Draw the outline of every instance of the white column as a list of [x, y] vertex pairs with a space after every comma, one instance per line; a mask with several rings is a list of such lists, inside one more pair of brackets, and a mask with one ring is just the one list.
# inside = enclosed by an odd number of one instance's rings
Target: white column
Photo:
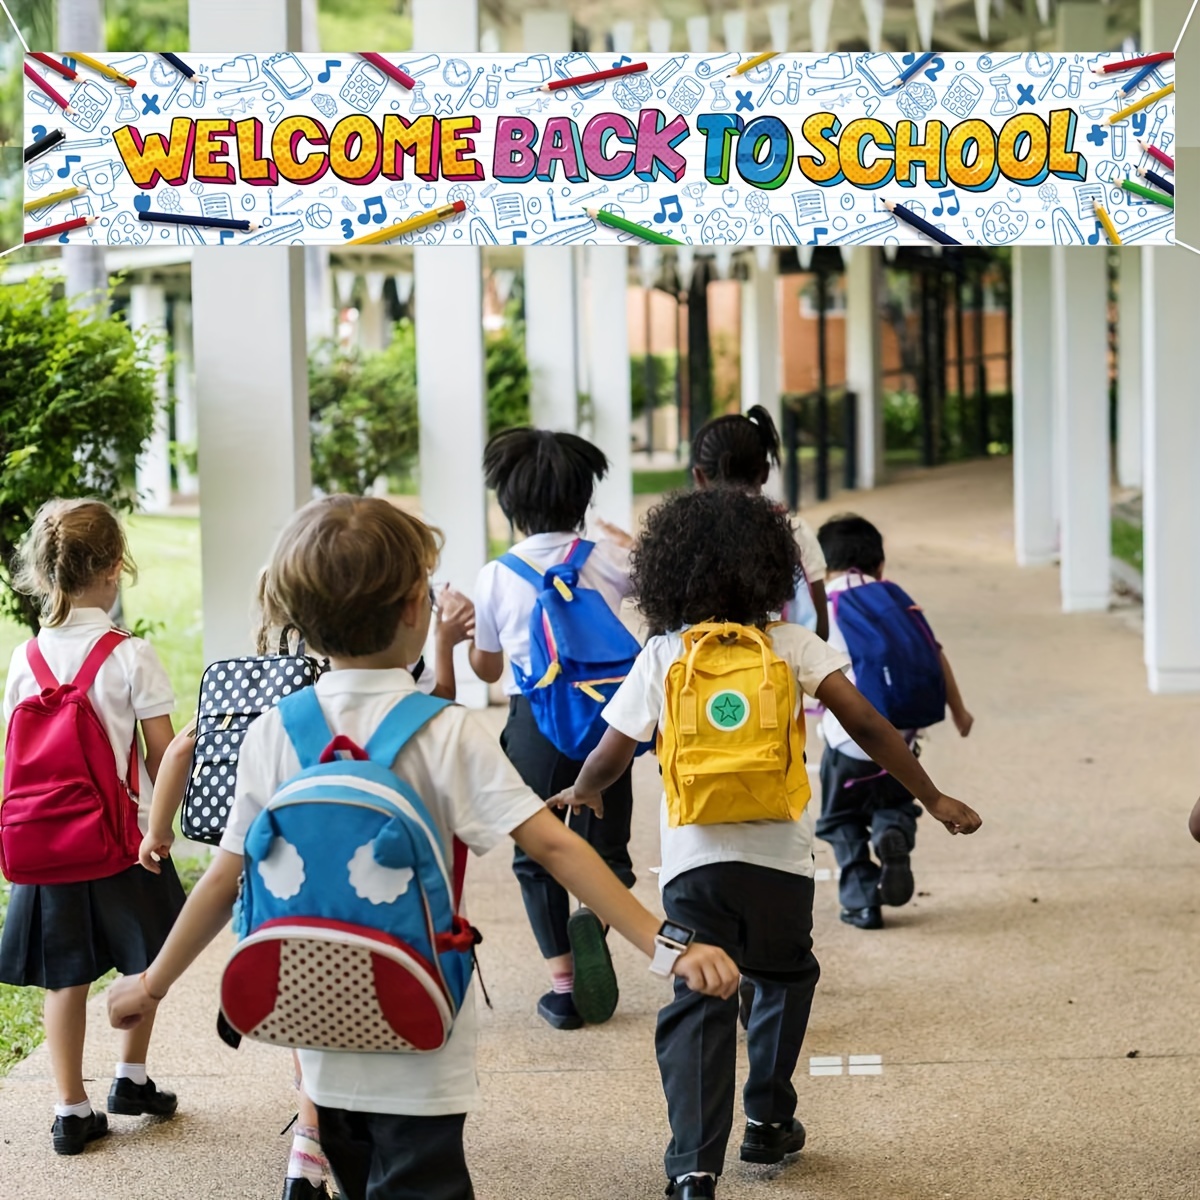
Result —
[[[173, 307], [173, 388], [175, 411], [175, 440], [182, 448], [194, 450], [197, 442], [197, 411], [195, 390], [193, 351], [192, 306], [191, 300], [177, 299]], [[194, 497], [198, 494], [198, 479], [181, 455], [177, 467], [177, 489], [181, 496]]]
[[[414, 248], [415, 314], [421, 461], [421, 501], [424, 518], [442, 530], [446, 543], [437, 577], [470, 594], [488, 555], [486, 495], [480, 466], [486, 434], [486, 400], [484, 376], [482, 262], [478, 246], [443, 246]], [[418, 51], [473, 51], [478, 44], [478, 0], [412, 0], [413, 48]], [[457, 648], [455, 663], [459, 701], [472, 707], [485, 707], [489, 689], [470, 672], [465, 644]]]
[[[772, 247], [757, 247], [749, 267], [749, 277], [741, 286], [741, 405], [743, 413], [755, 405], [761, 405], [769, 411], [778, 428], [781, 424], [779, 309], [777, 297], [778, 274], [775, 253]], [[783, 499], [783, 483], [780, 470], [773, 470], [766, 492], [776, 499]]]
[[149, 360], [155, 372], [154, 388], [156, 405], [153, 430], [149, 441], [137, 463], [136, 481], [141, 511], [148, 513], [164, 513], [169, 509], [171, 500], [170, 439], [167, 373], [165, 369], [167, 325], [166, 293], [162, 285], [154, 283], [136, 283], [131, 286], [129, 324], [135, 332], [150, 339]]
[[364, 294], [363, 307], [360, 316], [360, 344], [365, 352], [377, 352], [386, 348], [390, 341], [391, 331], [391, 322], [385, 307], [383, 296], [384, 285], [386, 277], [383, 271], [367, 271], [364, 276]]
[[596, 492], [595, 508], [598, 515], [623, 529], [632, 531], [631, 391], [627, 313], [627, 253], [624, 247], [599, 246], [588, 248], [589, 331], [593, 417], [592, 438], [609, 459], [609, 473]]
[[[253, 643], [255, 583], [275, 538], [296, 508], [311, 496], [305, 344], [305, 268], [301, 247], [197, 247], [192, 260], [192, 288], [201, 484], [202, 586], [206, 661], [246, 653]], [[239, 49], [265, 52], [300, 47], [301, 0], [265, 0], [250, 6], [239, 0], [196, 0], [189, 6], [190, 48], [199, 53], [227, 51], [231, 30], [236, 30]]]
[[1117, 478], [1122, 487], [1137, 488], [1142, 485], [1142, 251], [1134, 246], [1121, 246], [1119, 250], [1117, 427]]
[[1109, 604], [1111, 572], [1109, 406], [1107, 364], [1107, 270], [1105, 253], [1089, 248], [1055, 246], [1051, 252], [1051, 283], [1058, 480], [1062, 606], [1065, 612], [1105, 610]]
[[1021, 566], [1043, 565], [1054, 561], [1059, 550], [1054, 489], [1054, 440], [1053, 345], [1051, 291], [1051, 250], [1047, 247], [1021, 247], [1013, 254], [1014, 512], [1016, 558]]
[[877, 249], [858, 247], [845, 266], [847, 303], [845, 323], [847, 389], [857, 394], [857, 485], [859, 489], [873, 489], [882, 482], [884, 446], [883, 407], [879, 334], [880, 261]]

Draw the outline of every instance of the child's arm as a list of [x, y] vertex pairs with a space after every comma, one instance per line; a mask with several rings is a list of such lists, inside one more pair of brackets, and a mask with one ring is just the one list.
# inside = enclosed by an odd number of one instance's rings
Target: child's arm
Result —
[[191, 893], [157, 957], [140, 976], [127, 976], [116, 981], [107, 991], [107, 1005], [110, 1022], [114, 1027], [128, 1030], [153, 1013], [170, 988], [196, 958], [230, 921], [244, 861], [242, 856], [218, 849], [210, 866]]
[[551, 807], [560, 808], [570, 805], [576, 814], [584, 807], [590, 807], [598, 817], [603, 817], [602, 793], [622, 776], [633, 760], [639, 743], [609, 726], [599, 744], [588, 757], [573, 786], [553, 797], [547, 802]]
[[431, 694], [436, 697], [452, 701], [456, 699], [456, 681], [453, 650], [456, 645], [472, 637], [474, 633], [474, 606], [470, 599], [447, 585], [438, 597], [438, 616], [435, 637], [435, 684]]
[[828, 601], [824, 581], [816, 581], [809, 584], [810, 593], [814, 606], [817, 618], [816, 633], [821, 640], [828, 641], [829, 629]]
[[502, 651], [494, 652], [483, 651], [472, 643], [469, 652], [469, 659], [473, 672], [484, 682], [490, 684], [498, 682], [503, 674], [504, 666], [504, 656]]
[[825, 677], [816, 691], [816, 698], [832, 712], [852, 739], [880, 766], [896, 778], [938, 820], [952, 833], [972, 833], [980, 827], [981, 819], [971, 808], [939, 791], [893, 726], [883, 718], [846, 678], [840, 670]]
[[593, 521], [597, 529], [610, 541], [622, 549], [629, 550], [635, 545], [635, 540], [629, 533], [617, 526], [597, 516]]
[[1189, 831], [1195, 840], [1200, 841], [1200, 798], [1195, 803], [1189, 818]]
[[957, 681], [944, 651], [939, 651], [946, 685], [947, 703], [956, 727], [962, 737], [967, 737], [973, 727], [974, 717], [965, 707]]
[[152, 781], [156, 781], [161, 763], [175, 736], [171, 719], [168, 715], [150, 718], [140, 722], [145, 746], [145, 765]]
[[149, 814], [148, 831], [142, 841], [139, 853], [139, 861], [144, 868], [156, 874], [162, 872], [158, 860], [168, 856], [174, 841], [173, 820], [183, 800], [192, 763], [195, 745], [194, 726], [190, 726], [172, 740], [163, 756], [157, 775]]
[[[649, 957], [655, 951], [655, 937], [662, 922], [646, 909], [615, 876], [590, 846], [545, 810], [516, 827], [512, 834], [513, 839], [528, 856], [538, 862], [565, 887], [598, 916]], [[694, 991], [729, 998], [737, 988], [739, 976], [737, 967], [723, 950], [710, 945], [693, 943], [676, 962], [674, 972]]]

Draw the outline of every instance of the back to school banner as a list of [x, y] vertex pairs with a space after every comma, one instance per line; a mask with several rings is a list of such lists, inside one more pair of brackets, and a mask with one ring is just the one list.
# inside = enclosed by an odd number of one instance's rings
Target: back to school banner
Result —
[[[633, 63], [598, 53], [511, 55], [390, 54], [383, 57], [412, 78], [408, 88], [359, 55], [283, 54], [184, 55], [190, 75], [157, 54], [26, 60], [58, 96], [26, 77], [26, 142], [55, 143], [30, 155], [25, 168], [25, 202], [48, 200], [25, 214], [26, 238], [63, 225], [57, 241], [117, 245], [344, 245], [424, 214], [443, 214], [386, 244], [455, 245], [636, 244], [647, 235], [704, 246], [928, 244], [931, 236], [975, 246], [1165, 244], [1173, 241], [1173, 208], [1139, 169], [1161, 172], [1174, 140], [1173, 62], [1099, 75], [1120, 54], [938, 54], [924, 62], [899, 54], [782, 54], [736, 75], [747, 55], [639, 55], [648, 69], [596, 82], [559, 86], [563, 81]], [[603, 223], [605, 213], [634, 224], [641, 233]]]

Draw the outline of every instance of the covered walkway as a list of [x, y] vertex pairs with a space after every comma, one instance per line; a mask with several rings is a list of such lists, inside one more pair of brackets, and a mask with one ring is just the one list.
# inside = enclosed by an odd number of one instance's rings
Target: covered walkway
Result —
[[[979, 837], [955, 841], [925, 821], [916, 859], [918, 898], [877, 934], [841, 926], [832, 882], [817, 883], [816, 941], [823, 975], [797, 1082], [810, 1148], [786, 1171], [745, 1168], [730, 1156], [722, 1197], [922, 1200], [1002, 1200], [1196, 1197], [1196, 1115], [1200, 1108], [1195, 1016], [1200, 957], [1194, 889], [1200, 851], [1186, 835], [1186, 815], [1200, 784], [1199, 699], [1148, 695], [1133, 613], [1063, 615], [1055, 568], [1018, 569], [1011, 561], [1011, 468], [999, 461], [943, 469], [853, 499], [886, 533], [892, 574], [922, 601], [951, 656], [978, 724], [966, 743], [941, 726], [928, 741], [926, 764], [942, 787], [978, 806], [986, 823]], [[468, 1123], [468, 1147], [480, 1200], [539, 1197], [621, 1200], [660, 1195], [665, 1112], [653, 1056], [654, 1012], [666, 993], [623, 944], [615, 949], [624, 995], [610, 1025], [568, 1035], [548, 1030], [532, 1011], [543, 977], [504, 853], [472, 865], [469, 901], [486, 934], [481, 963], [496, 1009], [486, 1015], [481, 1064], [486, 1107]], [[276, 1135], [293, 1112], [286, 1055], [252, 1045], [229, 1052], [212, 1032], [223, 944], [209, 952], [165, 1004], [150, 1070], [181, 1096], [178, 1119], [158, 1128], [118, 1117], [114, 1136], [79, 1159], [55, 1159], [48, 1148], [49, 1066], [43, 1047], [0, 1083], [0, 1178], [27, 1200], [134, 1195], [170, 1200], [277, 1197], [289, 1141]], [[652, 763], [642, 760], [634, 848], [641, 895], [653, 903], [658, 784]], [[86, 1062], [94, 1100], [105, 1095], [116, 1046], [97, 1009]], [[808, 1076], [810, 1055], [839, 1060], [840, 1073]], [[881, 1068], [850, 1056], [880, 1056]]]

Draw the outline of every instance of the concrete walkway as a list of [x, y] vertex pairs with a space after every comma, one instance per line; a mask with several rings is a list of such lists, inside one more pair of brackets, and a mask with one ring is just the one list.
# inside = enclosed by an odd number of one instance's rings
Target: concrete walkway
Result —
[[[966, 743], [944, 725], [929, 740], [926, 764], [942, 787], [979, 807], [986, 823], [978, 837], [954, 840], [924, 820], [916, 862], [919, 897], [881, 932], [864, 933], [839, 924], [834, 883], [817, 884], [816, 940], [823, 973], [797, 1084], [811, 1147], [786, 1170], [745, 1167], [730, 1156], [721, 1196], [837, 1200], [1003, 1200], [1200, 1197], [1200, 1069], [1195, 1028], [1200, 952], [1196, 889], [1200, 850], [1186, 835], [1186, 815], [1200, 785], [1200, 698], [1154, 699], [1145, 690], [1140, 644], [1128, 615], [1061, 616], [1054, 569], [1020, 572], [1012, 565], [1008, 463], [948, 468], [856, 500], [885, 530], [891, 574], [924, 604], [956, 667], [978, 726]], [[618, 1014], [606, 1027], [568, 1034], [551, 1032], [532, 1012], [544, 982], [504, 852], [471, 865], [469, 902], [487, 938], [480, 957], [496, 1010], [486, 1014], [481, 1068], [486, 1107], [468, 1123], [468, 1148], [480, 1200], [544, 1197], [619, 1200], [661, 1195], [665, 1112], [653, 1056], [653, 1017], [666, 992], [627, 946], [615, 947], [623, 992]], [[215, 946], [164, 1005], [150, 1072], [180, 1093], [180, 1114], [167, 1126], [115, 1117], [113, 1136], [78, 1160], [55, 1159], [49, 1144], [51, 1089], [45, 1052], [37, 1052], [0, 1085], [0, 1179], [25, 1200], [70, 1200], [119, 1194], [173, 1198], [277, 1197], [289, 1139], [277, 1135], [293, 1111], [287, 1055], [252, 1045], [229, 1052], [212, 1033], [217, 979], [226, 944]], [[655, 902], [657, 776], [642, 760], [635, 831], [640, 895]], [[87, 1045], [93, 1100], [104, 1101], [116, 1040], [97, 1019]], [[809, 1056], [881, 1055], [883, 1073], [809, 1076]], [[822, 846], [818, 867], [833, 865]]]

